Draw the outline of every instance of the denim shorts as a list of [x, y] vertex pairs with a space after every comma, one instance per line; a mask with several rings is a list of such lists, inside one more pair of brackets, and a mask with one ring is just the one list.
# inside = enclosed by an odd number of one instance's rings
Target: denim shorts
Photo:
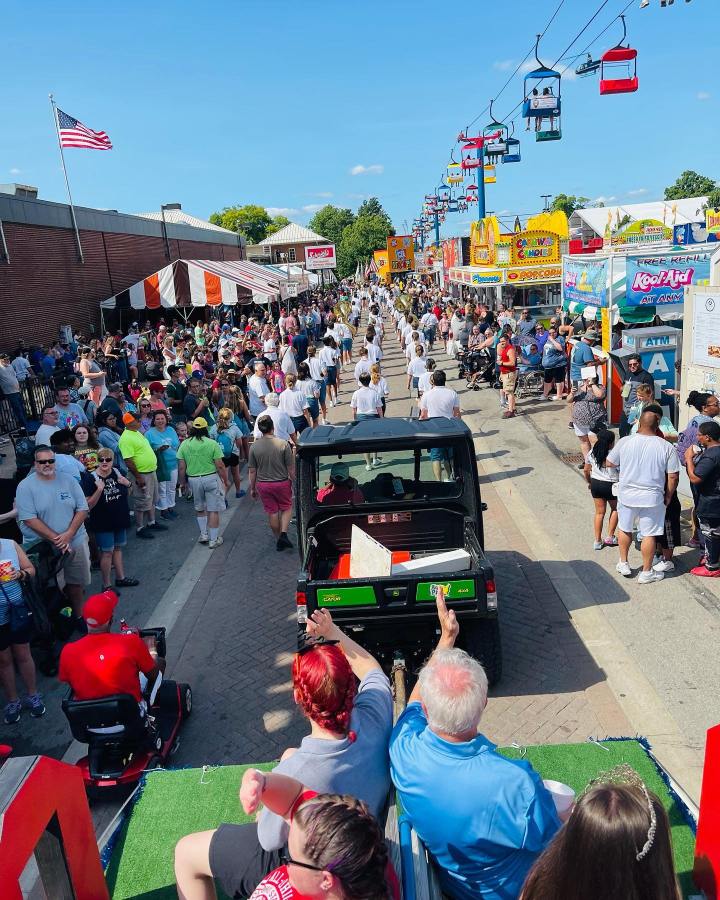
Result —
[[95, 532], [95, 537], [98, 548], [102, 552], [110, 552], [117, 548], [121, 548], [127, 545], [127, 533], [126, 529], [119, 529], [115, 531], [101, 532]]

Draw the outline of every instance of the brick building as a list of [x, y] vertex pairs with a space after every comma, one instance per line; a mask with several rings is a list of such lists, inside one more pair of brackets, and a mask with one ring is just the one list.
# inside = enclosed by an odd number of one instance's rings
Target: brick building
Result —
[[69, 206], [37, 199], [37, 189], [14, 185], [0, 185], [0, 343], [9, 350], [21, 339], [42, 342], [58, 338], [60, 325], [70, 325], [88, 335], [99, 334], [100, 322], [99, 303], [177, 259], [235, 260], [244, 258], [244, 242], [237, 234], [186, 214], [177, 205], [163, 212], [132, 215], [115, 211], [76, 207], [76, 215], [85, 262], [80, 262]]

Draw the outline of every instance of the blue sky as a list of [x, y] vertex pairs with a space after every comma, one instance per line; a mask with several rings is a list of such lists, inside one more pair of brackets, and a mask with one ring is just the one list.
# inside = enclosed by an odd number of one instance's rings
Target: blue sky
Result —
[[[161, 203], [179, 201], [187, 212], [203, 217], [228, 204], [257, 202], [303, 223], [325, 202], [355, 208], [365, 196], [378, 195], [399, 230], [418, 213], [423, 194], [439, 182], [457, 132], [478, 114], [527, 52], [559, 0], [513, 0], [445, 5], [424, 0], [265, 2], [126, 2], [122, 4], [23, 2], [4, 0], [0, 40], [5, 76], [1, 83], [0, 180], [38, 185], [42, 199], [64, 201], [65, 194], [47, 95], [52, 90], [60, 107], [92, 128], [107, 130], [116, 148], [111, 152], [65, 151], [76, 204], [133, 212], [157, 210]], [[639, 93], [600, 98], [597, 80], [564, 79], [563, 141], [545, 145], [523, 140], [523, 163], [498, 168], [498, 183], [488, 187], [488, 209], [508, 214], [537, 212], [541, 194], [564, 192], [606, 199], [608, 204], [662, 198], [662, 189], [687, 167], [719, 179], [720, 89], [716, 75], [720, 3], [714, 0], [679, 1], [663, 10], [655, 0], [643, 11], [637, 0], [627, 13], [630, 42], [638, 49]], [[598, 7], [600, 0], [566, 0], [540, 48], [541, 60], [553, 62]], [[626, 0], [611, 0], [571, 51], [578, 52], [625, 6]], [[522, 81], [514, 79], [494, 108], [503, 117], [522, 99]], [[454, 215], [446, 224], [444, 234], [468, 233], [469, 215]], [[592, 50], [602, 51], [620, 40], [618, 21]], [[523, 119], [515, 135], [524, 138]]]

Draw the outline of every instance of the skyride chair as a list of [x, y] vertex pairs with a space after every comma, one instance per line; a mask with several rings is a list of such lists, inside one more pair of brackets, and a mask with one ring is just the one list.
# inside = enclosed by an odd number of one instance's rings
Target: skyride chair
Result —
[[534, 124], [536, 142], [560, 140], [562, 136], [560, 124], [561, 104], [561, 73], [544, 66], [538, 56], [538, 50], [540, 35], [536, 39], [535, 54], [538, 68], [529, 72], [524, 79], [524, 97], [522, 105], [522, 114], [528, 123], [527, 129], [530, 130], [530, 124]]
[[[637, 50], [628, 45], [623, 46], [622, 42], [627, 36], [627, 30], [624, 16], [620, 16], [623, 24], [623, 37], [618, 45], [605, 52], [602, 56], [600, 62], [600, 95], [631, 93], [636, 92], [639, 86], [637, 74]], [[610, 77], [616, 76], [622, 72], [623, 77]]]

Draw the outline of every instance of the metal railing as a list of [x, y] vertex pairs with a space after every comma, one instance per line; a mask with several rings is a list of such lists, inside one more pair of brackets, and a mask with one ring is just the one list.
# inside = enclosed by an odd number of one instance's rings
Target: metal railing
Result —
[[[20, 392], [24, 407], [26, 418], [30, 421], [40, 421], [43, 407], [49, 403], [54, 403], [54, 392], [57, 385], [63, 383], [65, 376], [55, 376], [54, 379], [35, 377], [29, 378], [20, 383]], [[10, 402], [6, 396], [0, 396], [0, 435], [9, 435], [22, 430], [22, 426], [17, 417]]]

